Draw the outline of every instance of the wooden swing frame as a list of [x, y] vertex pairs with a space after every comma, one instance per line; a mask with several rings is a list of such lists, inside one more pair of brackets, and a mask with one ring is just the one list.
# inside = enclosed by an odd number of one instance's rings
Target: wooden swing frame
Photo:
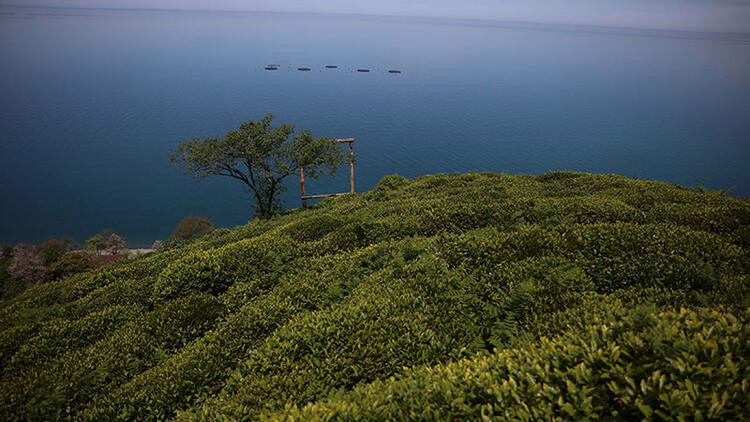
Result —
[[303, 166], [300, 166], [300, 175], [301, 197], [302, 205], [303, 209], [307, 209], [307, 199], [313, 199], [330, 197], [346, 195], [351, 193], [355, 193], [354, 186], [354, 163], [353, 146], [354, 138], [347, 138], [345, 139], [336, 139], [335, 141], [340, 144], [345, 143], [349, 143], [349, 156], [350, 178], [350, 192], [346, 193], [334, 193], [315, 195], [306, 195], [305, 189], [304, 170]]

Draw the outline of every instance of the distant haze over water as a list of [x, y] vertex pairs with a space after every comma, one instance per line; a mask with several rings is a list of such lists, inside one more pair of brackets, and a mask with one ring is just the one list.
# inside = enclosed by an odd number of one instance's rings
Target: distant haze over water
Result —
[[[169, 161], [169, 153], [181, 139], [222, 135], [244, 121], [260, 119], [268, 112], [318, 136], [355, 137], [357, 191], [369, 189], [384, 175], [396, 173], [411, 177], [429, 173], [479, 171], [538, 174], [553, 170], [610, 173], [715, 189], [736, 186], [732, 195], [750, 197], [750, 43], [745, 35], [632, 30], [608, 28], [425, 19], [262, 13], [132, 12], [67, 9], [0, 9], [0, 242], [36, 242], [48, 237], [74, 237], [81, 242], [103, 228], [113, 228], [136, 247], [167, 238], [179, 219], [189, 214], [209, 216], [218, 227], [244, 224], [251, 216], [251, 199], [239, 183], [219, 178], [197, 183]], [[347, 190], [348, 174], [343, 166], [338, 178], [308, 181], [309, 194]], [[287, 208], [299, 206], [298, 180], [291, 176], [284, 199]], [[270, 64], [279, 64], [278, 70], [265, 70]]]

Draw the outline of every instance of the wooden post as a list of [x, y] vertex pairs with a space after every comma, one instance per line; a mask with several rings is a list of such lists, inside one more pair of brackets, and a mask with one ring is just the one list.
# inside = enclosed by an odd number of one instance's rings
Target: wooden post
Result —
[[304, 211], [306, 209], [307, 201], [305, 191], [304, 172], [303, 167], [301, 163], [301, 156], [300, 159], [300, 178], [301, 190], [302, 206]]
[[[300, 175], [301, 197], [303, 210], [307, 208], [307, 199], [311, 199], [324, 198], [345, 195], [347, 193], [336, 193], [317, 195], [306, 195], [304, 177], [304, 169], [302, 163], [302, 157], [301, 154], [299, 160]], [[350, 182], [350, 193], [355, 193], [354, 186], [354, 163], [353, 146], [354, 138], [348, 138], [346, 139], [337, 139], [336, 143], [348, 143], [349, 145]]]
[[349, 143], [350, 155], [350, 187], [350, 192], [353, 193], [355, 192], [354, 187], [354, 174], [353, 153], [353, 141], [352, 139]]

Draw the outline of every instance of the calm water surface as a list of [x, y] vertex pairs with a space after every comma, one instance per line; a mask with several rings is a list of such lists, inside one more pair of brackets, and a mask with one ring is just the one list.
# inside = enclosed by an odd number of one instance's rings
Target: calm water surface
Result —
[[[48, 236], [70, 236], [82, 241], [103, 228], [114, 228], [135, 245], [149, 245], [156, 239], [166, 239], [180, 218], [189, 214], [208, 215], [219, 227], [246, 223], [251, 214], [249, 196], [233, 180], [194, 181], [169, 161], [169, 152], [183, 138], [219, 136], [242, 122], [273, 112], [278, 119], [319, 135], [355, 138], [357, 190], [369, 189], [384, 175], [396, 173], [411, 177], [427, 173], [481, 171], [536, 174], [559, 169], [624, 175], [713, 188], [736, 186], [733, 195], [750, 197], [750, 43], [740, 38], [725, 39], [705, 34], [641, 33], [574, 28], [510, 27], [482, 22], [460, 22], [342, 16], [161, 12], [122, 12], [86, 10], [0, 8], [0, 242], [39, 241]], [[310, 181], [308, 189], [313, 194], [346, 190], [348, 177], [343, 167], [340, 178]], [[298, 206], [298, 186], [290, 182], [285, 205]], [[263, 70], [270, 63], [282, 65], [278, 71]]]

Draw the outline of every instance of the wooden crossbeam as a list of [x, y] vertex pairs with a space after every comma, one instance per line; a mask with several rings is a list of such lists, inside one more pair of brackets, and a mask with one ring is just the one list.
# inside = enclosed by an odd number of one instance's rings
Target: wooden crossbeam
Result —
[[302, 196], [303, 199], [311, 199], [320, 198], [331, 197], [338, 196], [347, 195], [350, 193], [332, 193], [328, 194], [310, 195], [308, 195]]
[[[307, 208], [307, 199], [323, 198], [345, 195], [347, 193], [336, 193], [316, 195], [306, 195], [305, 188], [304, 173], [304, 169], [302, 165], [300, 165], [300, 174], [301, 196], [303, 210]], [[335, 139], [337, 143], [349, 143], [349, 154], [350, 176], [350, 193], [354, 193], [354, 173], [353, 146], [354, 138], [347, 138], [343, 139]]]

